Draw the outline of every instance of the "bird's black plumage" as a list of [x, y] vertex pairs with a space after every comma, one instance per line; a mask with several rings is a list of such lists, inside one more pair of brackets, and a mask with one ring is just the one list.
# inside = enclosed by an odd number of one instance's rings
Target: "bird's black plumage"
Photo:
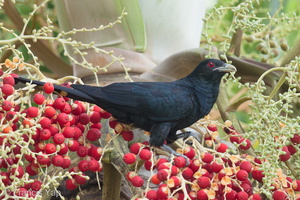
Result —
[[[99, 87], [84, 85], [71, 85], [72, 89], [63, 86], [55, 85], [55, 90], [58, 92], [65, 91], [67, 97], [78, 100], [89, 102], [97, 105], [109, 112], [120, 122], [129, 124], [133, 123], [137, 127], [150, 132], [150, 145], [157, 146], [162, 146], [165, 140], [172, 141], [176, 140], [176, 131], [189, 126], [209, 113], [218, 96], [220, 83], [221, 79], [226, 72], [231, 72], [237, 70], [231, 65], [229, 65], [219, 60], [212, 59], [208, 59], [203, 61], [197, 66], [193, 72], [186, 77], [173, 82], [138, 82], [114, 83], [104, 87]], [[38, 81], [34, 81], [22, 78], [15, 78], [18, 82], [31, 82], [42, 86], [45, 83]]]

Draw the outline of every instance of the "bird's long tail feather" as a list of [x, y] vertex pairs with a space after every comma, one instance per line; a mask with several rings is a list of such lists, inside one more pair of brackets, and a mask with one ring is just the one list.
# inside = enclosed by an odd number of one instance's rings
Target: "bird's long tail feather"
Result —
[[[52, 84], [54, 85], [54, 89], [59, 95], [68, 97], [72, 99], [77, 100], [83, 101], [96, 104], [96, 100], [90, 96], [78, 90], [71, 88], [59, 85]], [[45, 82], [33, 80], [28, 79], [20, 77], [16, 77], [14, 78], [17, 84], [19, 82], [24, 83], [28, 83], [35, 84], [41, 86], [42, 86], [46, 83]]]

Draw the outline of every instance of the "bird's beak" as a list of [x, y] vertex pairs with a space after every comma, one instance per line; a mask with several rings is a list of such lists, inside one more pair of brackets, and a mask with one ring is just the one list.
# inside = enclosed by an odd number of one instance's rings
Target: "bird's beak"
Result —
[[224, 65], [218, 68], [215, 69], [218, 70], [220, 72], [233, 72], [237, 71], [235, 67], [233, 65], [226, 63]]

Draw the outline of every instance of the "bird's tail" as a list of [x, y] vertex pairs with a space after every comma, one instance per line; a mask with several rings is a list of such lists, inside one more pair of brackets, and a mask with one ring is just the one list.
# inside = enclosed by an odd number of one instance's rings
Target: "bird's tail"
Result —
[[[54, 91], [59, 94], [59, 95], [68, 97], [75, 100], [78, 100], [91, 103], [96, 104], [96, 100], [90, 96], [78, 90], [71, 88], [59, 85], [52, 84], [54, 85]], [[42, 86], [46, 83], [45, 82], [33, 80], [28, 79], [20, 77], [14, 77], [16, 83], [20, 82], [25, 84], [26, 83], [36, 84], [37, 85]]]

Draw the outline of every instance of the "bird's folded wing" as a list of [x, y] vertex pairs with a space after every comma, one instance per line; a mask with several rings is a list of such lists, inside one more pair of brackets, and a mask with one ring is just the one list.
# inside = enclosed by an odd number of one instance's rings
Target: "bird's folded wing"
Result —
[[82, 91], [97, 101], [99, 106], [101, 106], [109, 112], [111, 108], [120, 110], [120, 111], [135, 115], [144, 116], [157, 121], [174, 121], [179, 120], [189, 115], [194, 108], [194, 102], [195, 104], [193, 93], [188, 88], [179, 86], [171, 83], [161, 83], [157, 82], [153, 83], [143, 82], [137, 83], [116, 83], [103, 87], [87, 87], [83, 85], [71, 85], [74, 89]]

